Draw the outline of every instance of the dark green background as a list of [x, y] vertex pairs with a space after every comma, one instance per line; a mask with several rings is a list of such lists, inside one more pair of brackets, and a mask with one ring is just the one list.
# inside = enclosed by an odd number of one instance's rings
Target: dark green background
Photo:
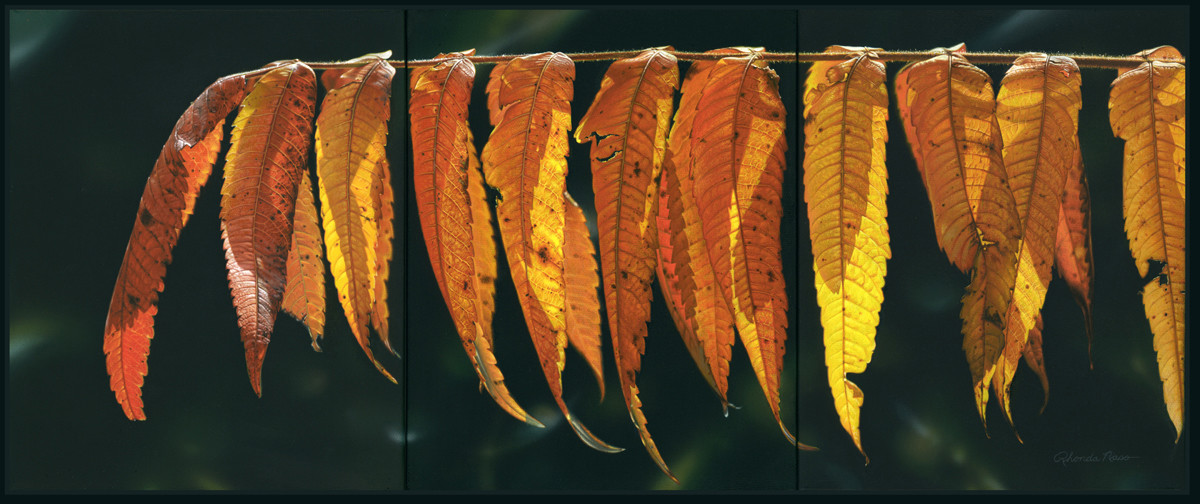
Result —
[[[324, 353], [313, 353], [302, 325], [281, 316], [264, 367], [263, 398], [255, 398], [247, 381], [218, 231], [219, 164], [177, 246], [160, 303], [144, 395], [148, 422], [128, 422], [109, 390], [101, 344], [107, 306], [146, 176], [179, 114], [212, 80], [281, 59], [336, 60], [391, 49], [395, 59], [419, 59], [474, 47], [482, 54], [631, 49], [667, 45], [691, 52], [742, 44], [777, 51], [818, 51], [833, 44], [921, 50], [963, 42], [973, 51], [1127, 54], [1168, 43], [1188, 54], [1190, 26], [1187, 8], [1085, 9], [1057, 11], [888, 9], [860, 7], [761, 11], [672, 9], [615, 11], [318, 10], [8, 11], [9, 62], [6, 86], [5, 217], [8, 340], [5, 463], [7, 491], [253, 490], [708, 490], [1188, 490], [1188, 434], [1177, 445], [1165, 409], [1137, 274], [1121, 227], [1120, 142], [1112, 137], [1105, 105], [1114, 70], [1085, 70], [1080, 135], [1093, 196], [1096, 277], [1095, 370], [1089, 370], [1082, 318], [1064, 283], [1054, 280], [1045, 304], [1045, 353], [1052, 387], [1049, 407], [1039, 416], [1042, 392], [1035, 376], [1022, 367], [1014, 383], [1014, 416], [1025, 443], [1020, 445], [995, 408], [988, 439], [974, 410], [959, 329], [959, 299], [967, 281], [937, 248], [926, 198], [893, 105], [888, 154], [892, 248], [876, 352], [867, 372], [853, 378], [865, 391], [861, 434], [872, 464], [866, 466], [836, 418], [826, 381], [799, 167], [802, 144], [798, 95], [807, 65], [775, 64], [790, 119], [783, 240], [791, 319], [783, 391], [784, 417], [800, 440], [823, 448], [816, 454], [791, 450], [776, 428], [740, 345], [735, 348], [729, 396], [741, 408], [722, 418], [719, 403], [697, 373], [657, 295], [640, 385], [650, 430], [682, 485], [668, 481], [645, 454], [626, 412], [607, 351], [607, 396], [602, 402], [581, 358], [569, 352], [564, 380], [571, 410], [601, 438], [628, 450], [612, 456], [587, 449], [561, 421], [539, 369], [508, 279], [501, 272], [495, 328], [497, 356], [514, 396], [549, 428], [528, 428], [501, 411], [479, 387], [433, 280], [410, 195], [403, 71], [395, 84], [389, 151], [397, 197], [397, 242], [390, 288], [393, 336], [405, 357], [380, 357], [401, 382], [392, 386], [371, 367], [354, 341], [332, 295]], [[606, 63], [578, 63], [572, 115], [577, 123], [598, 89]], [[594, 220], [586, 147], [572, 143], [569, 189]], [[479, 65], [471, 116], [479, 147], [488, 135], [484, 88], [491, 65]], [[1054, 463], [1059, 452], [1100, 456], [1108, 452], [1137, 457], [1120, 463]], [[984, 66], [998, 83], [1005, 67]]]

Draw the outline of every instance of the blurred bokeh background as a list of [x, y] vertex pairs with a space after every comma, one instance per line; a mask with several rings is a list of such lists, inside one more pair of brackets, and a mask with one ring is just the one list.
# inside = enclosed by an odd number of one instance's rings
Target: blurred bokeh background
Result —
[[[665, 489], [760, 491], [939, 491], [994, 490], [1045, 491], [1188, 491], [1189, 433], [1177, 444], [1165, 410], [1138, 278], [1121, 225], [1121, 142], [1112, 137], [1105, 105], [1114, 70], [1084, 70], [1080, 136], [1092, 192], [1096, 269], [1094, 369], [1090, 369], [1082, 316], [1062, 281], [1053, 281], [1045, 304], [1045, 354], [1051, 386], [1049, 405], [1039, 416], [1043, 395], [1036, 377], [1023, 367], [1015, 377], [1013, 410], [1022, 445], [994, 408], [985, 434], [973, 407], [959, 329], [959, 299], [968, 279], [950, 265], [936, 245], [927, 201], [893, 104], [888, 153], [892, 250], [874, 359], [864, 374], [853, 377], [866, 394], [861, 427], [868, 466], [838, 423], [826, 381], [800, 178], [802, 64], [775, 64], [790, 121], [783, 242], [791, 317], [783, 389], [783, 416], [801, 441], [821, 447], [816, 453], [792, 450], [776, 428], [740, 344], [735, 348], [729, 396], [740, 408], [723, 417], [719, 403], [693, 366], [657, 293], [639, 386], [651, 433], [682, 485], [671, 484], [647, 456], [627, 415], [607, 351], [604, 401], [581, 358], [569, 351], [564, 379], [567, 404], [598, 437], [627, 450], [614, 456], [590, 450], [563, 423], [545, 384], [502, 262], [495, 321], [496, 353], [513, 395], [548, 427], [538, 430], [511, 419], [480, 389], [432, 277], [411, 195], [403, 71], [395, 78], [389, 152], [397, 198], [397, 237], [390, 288], [391, 324], [403, 357], [380, 357], [401, 382], [393, 386], [373, 369], [350, 334], [339, 305], [331, 301], [323, 353], [313, 353], [302, 325], [281, 316], [264, 367], [262, 399], [248, 385], [218, 230], [220, 162], [177, 246], [161, 297], [144, 393], [149, 421], [128, 422], [108, 389], [101, 343], [108, 303], [146, 177], [179, 114], [214, 79], [283, 59], [330, 61], [391, 49], [395, 59], [421, 59], [474, 47], [480, 54], [596, 51], [670, 45], [691, 52], [742, 44], [777, 51], [818, 51], [833, 44], [916, 50], [965, 43], [970, 50], [1122, 55], [1169, 43], [1189, 56], [1190, 13], [1187, 8], [1032, 10], [858, 8], [760, 10], [669, 9], [549, 11], [403, 10], [8, 10], [9, 60], [6, 86], [5, 237], [8, 354], [6, 384], [6, 491], [24, 492], [174, 490], [302, 491], [403, 490], [635, 491]], [[572, 144], [568, 189], [594, 220], [586, 145]], [[599, 88], [606, 63], [577, 63], [573, 119], [577, 123]], [[479, 65], [471, 118], [478, 147], [488, 135], [484, 88], [491, 65]], [[1056, 463], [1065, 454], [1130, 456], [1119, 462]], [[1006, 68], [983, 66], [998, 84]]]

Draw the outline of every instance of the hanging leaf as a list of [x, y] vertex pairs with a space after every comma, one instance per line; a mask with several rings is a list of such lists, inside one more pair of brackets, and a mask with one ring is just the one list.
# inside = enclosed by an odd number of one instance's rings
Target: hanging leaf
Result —
[[[372, 192], [377, 195], [376, 206], [379, 210], [378, 224], [379, 228], [375, 245], [376, 270], [374, 292], [374, 305], [372, 313], [372, 325], [391, 354], [399, 356], [389, 341], [389, 313], [387, 299], [387, 284], [390, 274], [390, 263], [393, 251], [392, 243], [394, 238], [394, 211], [393, 207], [394, 197], [390, 176], [390, 166], [385, 156], [381, 161], [381, 176], [375, 180], [377, 187]], [[386, 60], [391, 57], [391, 50], [365, 55], [355, 60], [370, 60], [376, 57]], [[390, 117], [390, 87], [391, 81], [389, 76], [388, 85], [387, 100], [383, 100], [382, 107], [387, 109], [386, 116]]]
[[[697, 320], [686, 318], [685, 313], [690, 313], [685, 307], [683, 292], [680, 287], [680, 277], [688, 263], [678, 264], [674, 261], [675, 248], [672, 242], [676, 237], [685, 243], [688, 239], [682, 228], [676, 233], [672, 229], [671, 212], [682, 215], [683, 211], [678, 202], [680, 197], [679, 184], [674, 175], [674, 169], [660, 171], [660, 182], [653, 212], [656, 216], [657, 236], [655, 241], [656, 275], [667, 307], [685, 345], [703, 377], [720, 399], [724, 415], [728, 416], [729, 403], [726, 398], [728, 369], [734, 337], [731, 316], [726, 309], [720, 311], [728, 320], [721, 331], [714, 331], [727, 335], [724, 344], [720, 344], [711, 336], [702, 341], [696, 327]], [[689, 299], [695, 300], [696, 293], [689, 291]], [[710, 289], [708, 297], [717, 297]], [[714, 349], [711, 360], [707, 352]], [[709, 273], [709, 282], [716, 281]], [[717, 377], [719, 372], [721, 380], [718, 385]], [[686, 270], [690, 277], [691, 270]]]
[[1091, 229], [1090, 194], [1081, 155], [1081, 150], [1077, 149], [1074, 162], [1067, 176], [1064, 189], [1063, 202], [1060, 212], [1056, 245], [1055, 267], [1059, 274], [1065, 281], [1083, 312], [1088, 343], [1089, 363], [1092, 362], [1093, 323], [1092, 308], [1092, 292], [1094, 281], [1094, 274]]
[[[1123, 185], [1125, 228], [1138, 271], [1146, 282], [1142, 292], [1146, 314], [1151, 326], [1168, 414], [1177, 432], [1177, 443], [1182, 432], [1184, 412], [1185, 270], [1186, 255], [1185, 202], [1186, 100], [1185, 69], [1180, 52], [1169, 45], [1136, 54], [1147, 61], [1135, 68], [1124, 71], [1113, 82], [1109, 101], [1110, 121], [1115, 136], [1125, 140]], [[1151, 275], [1150, 262], [1162, 265], [1161, 273]]]
[[479, 161], [467, 120], [467, 109], [474, 80], [474, 65], [465, 57], [474, 54], [474, 49], [449, 55], [455, 59], [430, 67], [414, 69], [411, 78], [410, 116], [414, 155], [414, 183], [418, 212], [429, 257], [440, 289], [465, 350], [483, 386], [501, 408], [519, 420], [540, 427], [545, 426], [525, 411], [510, 394], [492, 351], [492, 318], [494, 310], [496, 259], [490, 209], [487, 205]]
[[815, 62], [809, 72], [804, 94], [805, 122], [804, 184], [814, 259], [815, 284], [824, 332], [825, 358], [834, 404], [842, 424], [864, 456], [859, 428], [863, 391], [846, 377], [848, 373], [864, 373], [874, 350], [887, 261], [891, 256], [886, 218], [887, 172], [885, 162], [888, 108], [885, 66], [869, 48], [830, 46], [825, 52], [856, 52], [858, 56], [842, 61]]
[[623, 391], [634, 382], [628, 359], [621, 349], [643, 348], [650, 316], [651, 287], [655, 265], [656, 217], [653, 213], [656, 196], [656, 189], [665, 151], [666, 136], [673, 107], [673, 90], [678, 87], [679, 74], [676, 57], [659, 49], [650, 49], [634, 57], [614, 62], [605, 74], [599, 93], [576, 129], [575, 140], [581, 143], [591, 140], [591, 165], [602, 265], [605, 280], [604, 291], [610, 330]]
[[316, 90], [315, 74], [306, 64], [295, 63], [273, 70], [260, 78], [243, 103], [235, 122], [224, 170], [225, 183], [222, 188], [221, 228], [226, 255], [229, 283], [238, 318], [250, 382], [256, 394], [261, 396], [261, 367], [286, 285], [286, 264], [291, 245], [297, 191], [306, 166], [311, 139]]
[[585, 216], [579, 206], [570, 195], [566, 193], [567, 207], [564, 242], [564, 275], [566, 283], [566, 303], [565, 320], [569, 346], [575, 349], [589, 365], [597, 381], [602, 399], [605, 391], [603, 376], [601, 345], [600, 303], [596, 292], [600, 282], [594, 250]]
[[[702, 59], [691, 64], [681, 90], [681, 99], [669, 137], [669, 147], [660, 179], [658, 273], [664, 298], [672, 301], [668, 305], [680, 334], [702, 374], [718, 394], [724, 413], [728, 414], [727, 390], [732, 348], [736, 338], [732, 312], [720, 289], [709, 253], [709, 244], [703, 232], [699, 211], [693, 196], [694, 160], [691, 147], [694, 121], [701, 93], [716, 62]], [[716, 54], [727, 54], [732, 50], [715, 50]], [[643, 443], [649, 438], [648, 432], [643, 432]]]
[[1003, 80], [997, 97], [996, 114], [1004, 142], [1003, 159], [1020, 222], [1017, 256], [1018, 263], [1010, 307], [1005, 324], [1005, 347], [993, 383], [998, 402], [1011, 425], [1012, 419], [1009, 403], [1009, 390], [1030, 331], [1043, 305], [1052, 274], [1056, 251], [1057, 229], [1067, 173], [1071, 170], [1078, 148], [1078, 115], [1082, 99], [1080, 91], [1081, 79], [1078, 67], [1070, 58], [1028, 52], [1017, 58]]
[[758, 58], [761, 48], [735, 48], [738, 55], [725, 57], [714, 65], [699, 98], [691, 134], [694, 182], [692, 188], [717, 281], [732, 311], [740, 338], [747, 350], [752, 366], [781, 430], [791, 443], [801, 446], [783, 423], [779, 410], [779, 383], [787, 332], [787, 302], [781, 262], [779, 226], [782, 210], [782, 180], [786, 147], [784, 109], [778, 93], [778, 76]]
[[1043, 352], [1042, 334], [1044, 325], [1042, 316], [1040, 312], [1035, 319], [1035, 325], [1029, 332], [1027, 344], [1023, 347], [1023, 360], [1034, 373], [1039, 377], [1043, 390], [1043, 403], [1039, 414], [1043, 413], [1048, 402], [1049, 390], [1049, 384]]
[[221, 78], [206, 88], [179, 118], [162, 149], [144, 189], [131, 235], [117, 279], [105, 324], [104, 349], [111, 388], [129, 420], [146, 420], [141, 393], [144, 377], [148, 372], [147, 361], [150, 342], [154, 336], [153, 319], [157, 311], [158, 294], [163, 290], [165, 271], [180, 232], [191, 214], [199, 191], [208, 178], [219, 151], [225, 120], [249, 90], [246, 79], [239, 75]]
[[595, 437], [568, 410], [562, 399], [561, 373], [565, 364], [566, 332], [566, 293], [564, 255], [567, 205], [565, 195], [567, 136], [571, 126], [570, 101], [573, 95], [574, 63], [562, 53], [542, 53], [512, 59], [493, 67], [487, 88], [489, 113], [494, 129], [483, 151], [482, 157], [484, 174], [488, 183], [500, 192], [497, 214], [511, 272], [528, 328], [549, 386], [557, 404], [578, 436], [589, 446], [602, 451], [620, 451]]
[[389, 171], [385, 154], [391, 83], [395, 70], [383, 58], [363, 57], [370, 63], [336, 72], [336, 77], [322, 77], [330, 89], [322, 104], [316, 127], [317, 170], [327, 254], [339, 298], [354, 336], [376, 369], [391, 381], [396, 381], [374, 356], [370, 348], [368, 324], [374, 329], [385, 346], [394, 353], [387, 332], [385, 289], [387, 280], [387, 264], [390, 258], [392, 200]]
[[1015, 251], [1019, 221], [1003, 165], [1001, 133], [994, 114], [995, 105], [990, 77], [960, 55], [966, 48], [960, 44], [931, 58], [906, 65], [896, 76], [896, 95], [905, 132], [929, 196], [938, 243], [953, 264], [963, 271], [971, 270], [971, 281], [963, 298], [963, 347], [971, 371], [976, 407], [986, 430], [986, 410], [988, 391], [1004, 341], [1004, 318], [1008, 311], [1016, 266]]
[[604, 290], [614, 357], [623, 396], [643, 444], [661, 470], [673, 479], [648, 431], [637, 394], [636, 375], [640, 370], [650, 312], [652, 269], [655, 265], [657, 222], [654, 212], [656, 186], [664, 156], [665, 138], [673, 104], [673, 91], [678, 85], [677, 61], [674, 56], [653, 48], [636, 57], [614, 62], [605, 74], [600, 91], [576, 130], [575, 137], [579, 143], [592, 137], [591, 162], [602, 264], [605, 279]]
[[312, 345], [315, 350], [320, 351], [319, 340], [322, 336], [325, 322], [325, 299], [324, 266], [320, 228], [314, 201], [313, 188], [309, 174], [306, 169], [301, 175], [296, 201], [292, 240], [287, 262], [287, 282], [282, 303], [283, 310], [306, 326], [312, 340]]

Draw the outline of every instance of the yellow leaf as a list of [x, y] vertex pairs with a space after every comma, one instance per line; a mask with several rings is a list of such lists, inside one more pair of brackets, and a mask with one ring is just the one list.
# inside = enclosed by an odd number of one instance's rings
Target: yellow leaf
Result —
[[386, 284], [386, 265], [390, 257], [391, 198], [389, 177], [385, 154], [391, 81], [395, 71], [385, 60], [374, 58], [371, 63], [341, 71], [332, 82], [317, 119], [316, 138], [317, 169], [326, 247], [335, 286], [353, 334], [371, 362], [388, 380], [395, 381], [370, 350], [368, 323], [373, 327], [387, 348], [391, 350], [386, 323], [386, 307], [377, 306], [387, 301], [378, 297]]
[[[1151, 326], [1168, 414], [1177, 431], [1176, 443], [1182, 433], [1184, 410], [1185, 277], [1185, 203], [1186, 97], [1185, 70], [1180, 53], [1172, 47], [1164, 46], [1139, 53], [1146, 61], [1134, 69], [1121, 73], [1113, 83], [1109, 100], [1110, 122], [1115, 135], [1125, 141], [1123, 186], [1125, 228], [1138, 271], [1147, 283], [1142, 292], [1146, 314]], [[1162, 266], [1161, 272], [1149, 277], [1151, 262]]]
[[[809, 73], [804, 94], [805, 122], [804, 182], [814, 259], [815, 284], [824, 332], [825, 360], [835, 407], [843, 426], [864, 456], [859, 425], [864, 395], [859, 387], [847, 379], [847, 373], [863, 373], [872, 356], [882, 300], [887, 258], [891, 256], [886, 218], [887, 172], [885, 162], [888, 108], [885, 65], [860, 48], [858, 56], [841, 62], [831, 61], [814, 63]], [[833, 45], [826, 52], [844, 52], [849, 49]]]

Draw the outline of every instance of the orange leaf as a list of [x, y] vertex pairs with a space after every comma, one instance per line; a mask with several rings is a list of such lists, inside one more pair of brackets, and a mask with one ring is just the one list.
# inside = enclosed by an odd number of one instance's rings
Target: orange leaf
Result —
[[585, 360], [591, 368], [599, 386], [601, 399], [604, 393], [601, 346], [600, 306], [597, 291], [599, 280], [594, 250], [584, 214], [572, 197], [567, 194], [564, 246], [564, 276], [566, 283], [566, 303], [565, 320], [569, 346], [573, 347]]
[[859, 426], [863, 391], [846, 377], [848, 373], [863, 373], [872, 357], [882, 301], [887, 259], [891, 256], [886, 218], [887, 172], [885, 163], [888, 105], [885, 67], [869, 49], [832, 46], [826, 52], [858, 51], [858, 56], [841, 62], [831, 61], [813, 63], [804, 93], [805, 123], [804, 182], [814, 259], [815, 284], [824, 329], [825, 359], [835, 407], [842, 425], [864, 456]]
[[1074, 161], [1067, 176], [1063, 198], [1063, 202], [1059, 215], [1055, 266], [1060, 276], [1065, 280], [1073, 295], [1083, 312], [1089, 351], [1089, 362], [1092, 361], [1091, 352], [1093, 336], [1092, 296], [1094, 274], [1091, 229], [1090, 194], [1081, 155], [1081, 151], [1077, 148]]
[[1018, 217], [1003, 165], [1001, 134], [994, 113], [995, 104], [990, 79], [986, 73], [970, 64], [959, 54], [966, 49], [960, 44], [931, 58], [904, 66], [896, 76], [896, 95], [907, 138], [920, 171], [930, 200], [938, 243], [952, 263], [963, 271], [974, 268], [960, 314], [963, 321], [964, 348], [972, 376], [976, 407], [985, 427], [989, 385], [1004, 344], [1003, 329], [1012, 287], [1018, 226]]
[[545, 376], [555, 400], [580, 439], [593, 448], [605, 451], [618, 450], [597, 439], [571, 415], [562, 399], [561, 372], [565, 364], [566, 330], [566, 293], [564, 255], [566, 201], [565, 196], [567, 137], [571, 125], [570, 102], [573, 95], [574, 63], [562, 53], [543, 53], [516, 58], [493, 67], [487, 88], [489, 113], [494, 129], [482, 153], [483, 170], [488, 183], [500, 192], [497, 215], [510, 269], [525, 319]]
[[243, 103], [234, 125], [230, 149], [227, 153], [222, 191], [221, 225], [231, 292], [239, 321], [249, 377], [255, 393], [261, 396], [261, 366], [286, 285], [286, 264], [291, 244], [297, 190], [307, 164], [316, 94], [316, 79], [312, 69], [301, 63], [294, 63], [274, 70], [261, 77]]
[[164, 288], [163, 277], [179, 235], [192, 212], [198, 192], [207, 180], [220, 149], [224, 121], [245, 95], [248, 87], [244, 76], [231, 76], [219, 79], [207, 88], [180, 117], [163, 147], [144, 189], [131, 235], [117, 279], [105, 324], [104, 349], [111, 388], [129, 420], [145, 420], [140, 388], [148, 371], [147, 363], [150, 341], [154, 337], [153, 318], [157, 311], [158, 294]]
[[368, 321], [388, 349], [394, 353], [388, 337], [386, 299], [387, 265], [390, 259], [392, 198], [389, 172], [385, 152], [391, 83], [395, 70], [383, 58], [366, 58], [369, 63], [342, 71], [336, 78], [324, 78], [331, 87], [322, 104], [316, 127], [317, 170], [327, 254], [339, 298], [354, 336], [374, 366], [391, 381], [396, 382], [369, 349]]
[[1005, 324], [1005, 347], [994, 380], [1001, 380], [995, 388], [998, 402], [1011, 425], [1012, 419], [1009, 404], [1009, 390], [1030, 331], [1043, 305], [1052, 274], [1057, 238], [1057, 229], [1066, 177], [1075, 161], [1078, 148], [1078, 114], [1082, 100], [1080, 92], [1081, 79], [1078, 67], [1070, 58], [1028, 52], [1018, 58], [1005, 76], [997, 98], [996, 113], [1004, 142], [1003, 157], [1009, 184], [1020, 220], [1018, 261], [1011, 303]]
[[411, 78], [410, 118], [414, 152], [414, 186], [419, 216], [428, 253], [438, 284], [465, 350], [484, 387], [500, 407], [516, 418], [539, 427], [544, 426], [527, 413], [510, 395], [492, 350], [492, 317], [494, 309], [494, 281], [496, 274], [495, 242], [478, 159], [467, 121], [467, 111], [476, 68], [464, 57], [475, 52], [453, 53], [458, 58], [432, 67], [414, 69]]
[[308, 172], [304, 171], [300, 178], [296, 201], [292, 240], [287, 262], [287, 283], [282, 303], [283, 310], [305, 325], [310, 335], [314, 349], [320, 351], [318, 340], [322, 337], [325, 320], [325, 298], [324, 267], [320, 229], [314, 200], [312, 183]]
[[[716, 333], [725, 335], [724, 344], [718, 345], [717, 340], [699, 326], [699, 319], [684, 314], [693, 313], [686, 308], [681, 276], [686, 274], [689, 283], [688, 298], [694, 304], [697, 296], [688, 262], [676, 263], [673, 240], [679, 239], [685, 250], [690, 249], [682, 221], [683, 209], [679, 202], [681, 195], [674, 168], [664, 168], [660, 174], [659, 193], [654, 209], [657, 227], [656, 252], [656, 274], [664, 300], [685, 345], [702, 375], [721, 401], [723, 413], [727, 416], [729, 404], [726, 397], [729, 362], [731, 355], [731, 346], [735, 338], [731, 315], [713, 290], [706, 291], [709, 299], [719, 299], [723, 310], [713, 312], [724, 316], [725, 322]], [[702, 264], [708, 268], [708, 274], [699, 276], [715, 283], [705, 250], [697, 246], [696, 254], [704, 253]], [[672, 227], [672, 212], [679, 216], [681, 227], [677, 230]], [[698, 217], [693, 215], [696, 225], [698, 230]], [[707, 335], [702, 341], [700, 334]]]
[[[565, 320], [569, 343], [582, 355], [591, 368], [600, 386], [601, 397], [604, 393], [601, 354], [599, 302], [597, 295], [599, 280], [594, 252], [583, 211], [569, 194], [564, 194], [566, 201], [564, 248], [564, 276], [566, 280], [566, 299]], [[559, 394], [555, 399], [577, 435], [589, 446], [600, 451], [610, 453], [621, 452], [623, 448], [612, 446], [595, 437], [584, 425], [571, 415]]]
[[682, 95], [669, 138], [669, 148], [660, 180], [661, 191], [657, 209], [659, 230], [658, 271], [661, 289], [682, 338], [702, 374], [720, 398], [724, 412], [728, 412], [727, 396], [729, 365], [736, 336], [732, 313], [720, 290], [708, 251], [709, 245], [702, 230], [699, 211], [693, 196], [693, 162], [691, 135], [699, 98], [716, 61], [697, 61], [692, 63], [682, 86]]
[[782, 181], [786, 146], [784, 108], [778, 92], [778, 76], [756, 57], [761, 49], [736, 48], [724, 51], [733, 55], [721, 59], [712, 67], [698, 101], [690, 136], [693, 162], [693, 194], [718, 284], [733, 314], [738, 331], [767, 400], [781, 430], [791, 443], [808, 448], [797, 441], [781, 420], [779, 408], [779, 384], [787, 333], [787, 301], [781, 261], [779, 228], [782, 211]]
[[[1182, 431], [1184, 414], [1185, 274], [1186, 253], [1185, 202], [1186, 99], [1185, 70], [1181, 54], [1169, 45], [1138, 53], [1147, 60], [1136, 68], [1122, 72], [1113, 83], [1109, 100], [1110, 122], [1115, 135], [1125, 140], [1123, 185], [1125, 228], [1138, 272], [1147, 282], [1142, 292], [1146, 314], [1151, 326], [1168, 414], [1177, 431], [1177, 443]], [[1162, 264], [1161, 273], [1151, 274], [1150, 263]]]
[[650, 49], [634, 57], [613, 62], [606, 73], [596, 98], [576, 129], [575, 140], [582, 143], [592, 138], [591, 163], [602, 265], [605, 279], [604, 292], [610, 330], [623, 390], [629, 387], [628, 358], [622, 355], [621, 349], [643, 347], [650, 315], [651, 287], [655, 261], [654, 243], [657, 230], [654, 210], [656, 187], [664, 156], [666, 137], [673, 105], [673, 91], [678, 85], [679, 75], [675, 56], [658, 49]]

